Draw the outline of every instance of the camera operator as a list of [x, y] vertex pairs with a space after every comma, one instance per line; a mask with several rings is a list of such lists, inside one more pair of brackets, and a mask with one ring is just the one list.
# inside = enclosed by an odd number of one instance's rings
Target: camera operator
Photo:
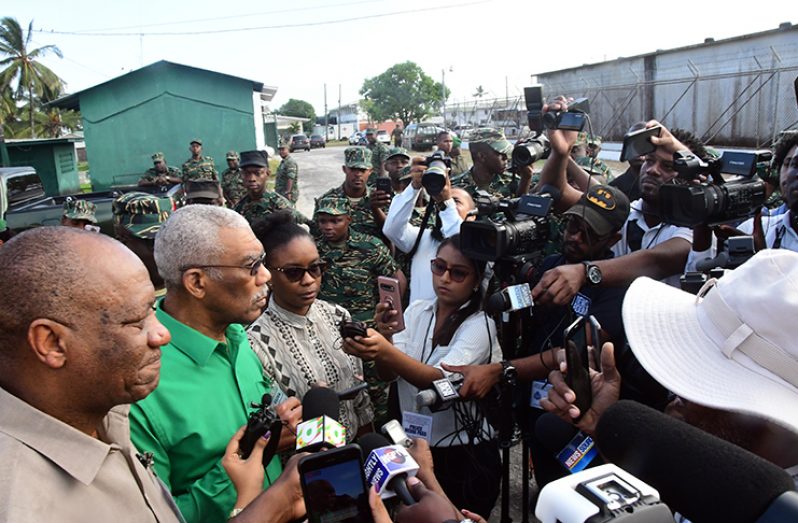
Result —
[[507, 171], [508, 157], [513, 147], [500, 130], [486, 128], [477, 130], [469, 143], [473, 164], [471, 168], [460, 175], [452, 179], [452, 186], [465, 189], [472, 197], [476, 196], [477, 191], [485, 191], [494, 196], [504, 198], [523, 195], [529, 192], [533, 172], [532, 165], [518, 167], [516, 174]]
[[[642, 198], [631, 203], [631, 211], [626, 224], [621, 231], [621, 240], [613, 246], [614, 259], [598, 261], [594, 266], [598, 269], [589, 281], [586, 266], [573, 264], [565, 265], [547, 272], [532, 292], [536, 302], [562, 304], [568, 303], [585, 284], [614, 286], [628, 284], [640, 276], [648, 276], [678, 287], [680, 275], [696, 260], [712, 256], [712, 236], [704, 225], [699, 245], [693, 248], [693, 233], [690, 229], [663, 223], [659, 211], [659, 188], [664, 184], [673, 182], [677, 175], [673, 167], [673, 153], [690, 148], [663, 127], [660, 136], [650, 138], [657, 150], [647, 156], [641, 169], [640, 186]], [[567, 184], [565, 176], [571, 145], [576, 137], [576, 132], [549, 130], [552, 153], [543, 170], [541, 183], [554, 185], [563, 193], [555, 209], [566, 209], [578, 201], [583, 193]], [[703, 146], [696, 140], [690, 140], [691, 151], [699, 157], [706, 155]], [[547, 107], [548, 110], [557, 110], [566, 105], [564, 101], [557, 101]], [[646, 126], [660, 125], [655, 121], [649, 121]]]
[[798, 195], [798, 132], [787, 137], [777, 144], [774, 155], [773, 166], [779, 170], [779, 181], [781, 193], [788, 209], [786, 213], [763, 216], [759, 213], [739, 226], [739, 231], [743, 234], [753, 235], [756, 249], [760, 250], [766, 248], [783, 248], [798, 252]]
[[458, 233], [461, 225], [475, 205], [470, 195], [463, 189], [451, 187], [450, 179], [446, 175], [446, 182], [440, 193], [432, 198], [436, 203], [438, 210], [433, 228], [421, 229], [411, 223], [415, 203], [422, 192], [422, 179], [426, 166], [422, 163], [423, 159], [416, 158], [410, 172], [412, 176], [411, 186], [395, 196], [391, 204], [382, 232], [401, 252], [413, 254], [410, 266], [409, 286], [410, 290], [409, 304], [419, 299], [433, 299], [432, 274], [429, 268], [429, 260], [434, 258], [441, 241]]

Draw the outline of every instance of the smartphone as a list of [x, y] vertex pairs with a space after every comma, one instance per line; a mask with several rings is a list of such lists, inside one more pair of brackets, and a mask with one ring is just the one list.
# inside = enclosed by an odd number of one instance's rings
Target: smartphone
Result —
[[378, 177], [375, 182], [375, 187], [376, 189], [387, 193], [393, 195], [393, 191], [390, 178], [384, 177]]
[[590, 322], [586, 316], [580, 316], [564, 330], [564, 344], [567, 368], [566, 383], [576, 395], [575, 405], [579, 408], [581, 416], [588, 410], [592, 403], [592, 392], [590, 379], [587, 331]]
[[650, 140], [651, 136], [659, 137], [661, 132], [661, 126], [655, 126], [650, 128], [646, 128], [631, 132], [625, 135], [620, 160], [623, 161], [628, 161], [637, 157], [646, 155], [655, 151], [656, 147]]
[[399, 313], [392, 318], [399, 323], [394, 332], [404, 331], [405, 327], [403, 316], [401, 295], [399, 287], [399, 281], [395, 278], [383, 276], [379, 276], [377, 281], [379, 294], [380, 303], [388, 303], [392, 309]]
[[300, 459], [298, 466], [302, 490], [307, 512], [307, 520], [311, 523], [336, 522], [343, 521], [350, 523], [374, 523], [368, 500], [368, 490], [365, 479], [361, 449], [356, 443], [313, 454]]
[[592, 315], [587, 317], [588, 322], [587, 343], [588, 347], [593, 347], [594, 351], [592, 356], [595, 363], [594, 369], [601, 371], [601, 326], [597, 319]]

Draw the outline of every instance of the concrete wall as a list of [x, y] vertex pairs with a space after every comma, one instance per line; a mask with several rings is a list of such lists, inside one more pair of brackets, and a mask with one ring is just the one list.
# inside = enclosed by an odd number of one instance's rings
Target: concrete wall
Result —
[[768, 143], [780, 130], [798, 124], [798, 108], [793, 83], [798, 73], [798, 26], [785, 28], [721, 41], [584, 66], [577, 68], [537, 74], [538, 80], [544, 85], [546, 97], [561, 94], [575, 97], [588, 96], [591, 100], [591, 118], [594, 132], [612, 140], [620, 140], [628, 127], [637, 121], [653, 118], [661, 120], [666, 126], [686, 128], [715, 145], [761, 146]]

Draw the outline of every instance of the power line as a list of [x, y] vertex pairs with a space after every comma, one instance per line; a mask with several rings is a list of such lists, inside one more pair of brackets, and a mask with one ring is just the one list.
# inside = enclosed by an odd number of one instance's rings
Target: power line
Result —
[[269, 11], [245, 14], [197, 19], [134, 25], [115, 27], [94, 29], [90, 29], [74, 32], [81, 34], [90, 34], [103, 31], [112, 31], [141, 28], [191, 24], [196, 23], [234, 19], [272, 14], [279, 14], [304, 11], [364, 4], [380, 2], [384, 2], [386, 0], [360, 0], [360, 1], [340, 3], [336, 4], [326, 4], [319, 6]]
[[356, 21], [386, 17], [405, 14], [434, 11], [466, 7], [481, 4], [489, 3], [494, 0], [480, 0], [471, 2], [424, 8], [353, 17], [326, 21], [253, 27], [197, 31], [175, 32], [140, 32], [118, 33], [88, 33], [72, 31], [49, 31], [36, 29], [32, 30], [37, 33], [80, 36], [99, 36], [104, 37], [127, 36], [189, 36], [251, 31], [307, 27], [338, 24]]

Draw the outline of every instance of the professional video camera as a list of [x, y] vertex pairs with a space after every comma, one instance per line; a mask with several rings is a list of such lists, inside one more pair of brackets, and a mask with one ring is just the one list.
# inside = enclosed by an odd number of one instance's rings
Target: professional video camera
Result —
[[[662, 217], [664, 222], [686, 227], [693, 227], [700, 224], [706, 224], [712, 226], [737, 220], [751, 216], [762, 206], [766, 199], [765, 183], [756, 174], [758, 170], [763, 168], [772, 159], [772, 153], [766, 149], [752, 152], [724, 152], [720, 158], [706, 162], [687, 151], [674, 152], [674, 168], [678, 173], [678, 179], [683, 182], [660, 187], [659, 195]], [[698, 184], [686, 183], [697, 179], [701, 175], [711, 178], [711, 182]], [[730, 175], [734, 177], [727, 181], [723, 175]]]
[[[542, 251], [550, 232], [548, 215], [553, 202], [552, 194], [525, 195], [519, 198], [505, 199], [497, 199], [485, 193], [478, 193], [476, 200], [479, 220], [464, 222], [461, 227], [461, 248], [464, 254], [477, 260], [494, 261]], [[493, 221], [489, 217], [502, 212], [505, 217], [504, 221]]]
[[447, 174], [451, 166], [451, 159], [445, 155], [443, 151], [437, 151], [426, 158], [423, 163], [427, 167], [422, 176], [422, 185], [430, 196], [436, 196], [441, 193], [445, 185]]

